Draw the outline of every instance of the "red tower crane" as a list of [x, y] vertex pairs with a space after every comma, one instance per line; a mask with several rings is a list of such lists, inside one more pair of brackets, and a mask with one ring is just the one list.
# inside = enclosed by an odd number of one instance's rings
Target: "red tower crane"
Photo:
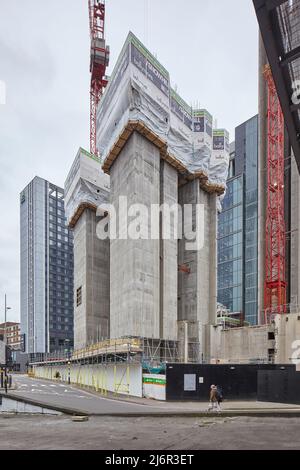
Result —
[[270, 67], [266, 66], [264, 72], [264, 76], [267, 84], [268, 94], [267, 127], [267, 203], [265, 239], [265, 272], [264, 295], [265, 322], [268, 323], [272, 314], [282, 313], [286, 313], [286, 287], [285, 264], [285, 229], [284, 206], [284, 119]]
[[97, 107], [107, 83], [107, 79], [105, 74], [109, 61], [109, 46], [106, 46], [104, 37], [105, 17], [105, 0], [89, 0], [89, 12], [90, 28], [91, 44], [90, 67], [91, 76], [90, 99], [90, 152], [95, 155], [98, 155], [96, 129]]

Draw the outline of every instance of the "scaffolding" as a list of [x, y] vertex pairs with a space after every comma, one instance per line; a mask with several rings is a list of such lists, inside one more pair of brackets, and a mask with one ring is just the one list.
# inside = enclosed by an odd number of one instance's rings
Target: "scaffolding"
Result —
[[62, 365], [68, 363], [74, 363], [82, 365], [87, 364], [99, 364], [122, 363], [132, 364], [133, 363], [141, 363], [143, 368], [149, 371], [157, 370], [164, 371], [166, 362], [179, 362], [179, 354], [178, 341], [160, 339], [137, 337], [125, 337], [127, 338], [111, 339], [107, 340], [90, 345], [84, 348], [68, 352], [61, 352], [30, 354], [29, 365]]
[[142, 363], [143, 369], [147, 370], [150, 373], [158, 373], [165, 370], [166, 363], [170, 363], [179, 362], [179, 352], [178, 341], [158, 339], [148, 338], [141, 338], [142, 344]]

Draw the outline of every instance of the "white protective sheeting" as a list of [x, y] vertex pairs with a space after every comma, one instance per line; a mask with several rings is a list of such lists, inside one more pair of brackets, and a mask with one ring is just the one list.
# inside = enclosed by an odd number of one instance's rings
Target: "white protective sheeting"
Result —
[[81, 204], [87, 204], [96, 208], [102, 203], [108, 202], [110, 185], [109, 176], [103, 173], [101, 166], [100, 159], [92, 155], [88, 152], [80, 148], [74, 161], [65, 183], [65, 211], [68, 224], [70, 223], [76, 212]]
[[102, 162], [106, 159], [128, 121], [141, 121], [167, 144], [168, 153], [182, 162], [190, 173], [202, 172], [208, 176], [209, 180], [225, 186], [229, 159], [229, 150], [224, 144], [224, 151], [214, 155], [213, 149], [212, 116], [205, 110], [191, 108], [170, 86], [170, 79], [169, 74], [157, 60], [140, 42], [133, 34], [129, 33], [110, 80], [99, 106], [97, 116], [97, 139]]
[[211, 182], [217, 184], [224, 184], [226, 181], [228, 176], [229, 160], [229, 133], [224, 129], [214, 129], [213, 132], [213, 144], [212, 155], [210, 161], [210, 168], [209, 173]]

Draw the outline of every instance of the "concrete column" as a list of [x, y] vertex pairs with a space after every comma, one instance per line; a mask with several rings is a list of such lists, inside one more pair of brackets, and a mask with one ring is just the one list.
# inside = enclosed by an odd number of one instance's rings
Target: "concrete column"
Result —
[[[179, 189], [179, 201], [183, 208], [185, 204], [204, 204], [204, 242], [203, 247], [199, 250], [191, 251], [186, 249], [186, 239], [180, 240], [178, 244], [178, 257], [179, 265], [185, 265], [190, 269], [190, 273], [178, 272], [178, 322], [188, 321], [189, 360], [210, 362], [210, 325], [215, 324], [216, 318], [216, 225], [216, 197], [206, 193], [200, 188], [199, 181], [195, 180], [186, 184]], [[194, 205], [193, 216], [193, 229], [195, 229], [195, 207]], [[186, 228], [190, 221], [184, 219], [184, 227]]]
[[[160, 338], [172, 340], [177, 340], [177, 305], [178, 255], [177, 257], [178, 242], [175, 238], [176, 234], [175, 225], [177, 230], [176, 218], [178, 213], [174, 215], [173, 209], [177, 210], [178, 194], [178, 175], [176, 170], [166, 162], [162, 160], [161, 163], [160, 186], [160, 203], [166, 205], [167, 210], [165, 216], [161, 215], [161, 225], [160, 256]], [[169, 208], [170, 210], [170, 220], [167, 216]], [[165, 237], [169, 232], [170, 238]]]
[[[200, 317], [203, 323], [202, 341], [203, 345], [203, 358], [206, 362], [210, 362], [211, 356], [210, 352], [211, 350], [211, 326], [216, 324], [217, 310], [217, 198], [215, 194], [210, 195], [200, 190], [200, 204], [204, 204], [205, 210], [205, 229], [204, 248], [200, 251], [199, 268], [200, 273], [199, 277], [200, 281], [204, 276], [205, 282], [201, 282], [200, 299]], [[208, 308], [202, 305], [201, 300], [205, 295], [207, 287], [209, 292], [208, 303]], [[203, 265], [207, 271], [207, 275], [203, 269]], [[207, 276], [208, 278], [208, 287], [207, 284]]]
[[[75, 349], [81, 348], [98, 341], [109, 337], [109, 325], [110, 305], [109, 301], [110, 297], [109, 290], [109, 240], [99, 240], [96, 235], [96, 228], [97, 220], [95, 212], [90, 209], [85, 209], [74, 229], [74, 340]], [[77, 305], [77, 292], [81, 287], [81, 303]]]
[[[160, 262], [159, 258], [160, 248], [160, 241], [148, 239], [122, 239], [118, 238], [110, 240], [110, 265], [111, 269], [110, 290], [111, 294], [110, 301], [111, 322], [110, 327], [110, 334], [112, 338], [116, 338], [129, 335], [158, 338], [160, 334]], [[134, 204], [143, 204], [148, 210], [150, 215], [151, 204], [160, 204], [160, 155], [159, 150], [142, 136], [134, 132], [128, 141], [111, 168], [111, 187], [110, 200], [118, 214], [120, 201], [118, 197], [122, 196], [126, 198], [128, 208]], [[137, 217], [130, 217], [126, 221], [126, 211], [122, 209], [118, 223], [118, 232], [125, 237], [129, 225]], [[150, 231], [150, 216], [146, 226], [142, 223], [140, 227], [141, 232]]]

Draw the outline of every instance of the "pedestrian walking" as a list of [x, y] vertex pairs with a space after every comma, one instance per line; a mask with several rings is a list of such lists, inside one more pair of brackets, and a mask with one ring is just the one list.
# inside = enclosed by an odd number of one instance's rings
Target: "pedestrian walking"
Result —
[[210, 389], [209, 404], [208, 411], [221, 411], [220, 406], [218, 400], [218, 396], [217, 389], [216, 385], [212, 384]]
[[216, 394], [218, 406], [218, 411], [221, 411], [221, 407], [220, 404], [223, 400], [223, 394], [222, 387], [218, 385], [216, 387], [217, 391], [216, 389]]
[[8, 391], [8, 378], [6, 373], [5, 372], [4, 379], [4, 386], [5, 392], [7, 395]]

